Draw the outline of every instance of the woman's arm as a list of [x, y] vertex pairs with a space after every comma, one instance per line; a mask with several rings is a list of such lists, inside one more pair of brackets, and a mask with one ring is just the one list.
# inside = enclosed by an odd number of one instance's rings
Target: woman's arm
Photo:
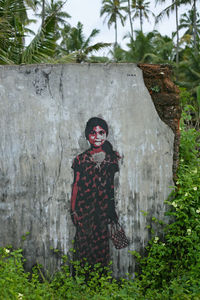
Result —
[[73, 223], [76, 225], [78, 220], [78, 216], [75, 210], [77, 196], [78, 190], [78, 184], [80, 177], [80, 173], [78, 172], [77, 171], [74, 175], [74, 181], [72, 189], [71, 204], [71, 215]]
[[[108, 204], [108, 216], [110, 220], [111, 224], [112, 222], [117, 223], [118, 223], [118, 216], [116, 211], [115, 202], [115, 196], [114, 189], [112, 188], [110, 190]], [[118, 173], [115, 173], [113, 176], [113, 184], [115, 187], [116, 189], [118, 186], [118, 182], [119, 180]], [[114, 186], [110, 186], [112, 187]], [[118, 168], [118, 165], [117, 166]]]
[[110, 220], [110, 222], [118, 223], [118, 218], [115, 208], [115, 203], [114, 198], [110, 199], [109, 198], [108, 207], [108, 216]]

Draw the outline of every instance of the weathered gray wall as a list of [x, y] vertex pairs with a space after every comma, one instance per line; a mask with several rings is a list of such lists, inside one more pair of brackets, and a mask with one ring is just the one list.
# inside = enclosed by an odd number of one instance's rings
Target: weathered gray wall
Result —
[[[55, 269], [59, 262], [51, 252], [50, 247], [61, 249], [65, 254], [69, 253], [75, 231], [69, 215], [70, 206], [71, 186], [73, 179], [73, 173], [71, 167], [73, 158], [88, 148], [84, 135], [85, 124], [90, 117], [97, 116], [103, 117], [107, 121], [110, 130], [109, 139], [122, 157], [120, 164], [120, 171], [116, 183], [116, 197], [117, 209], [120, 219], [131, 242], [128, 248], [121, 250], [111, 249], [114, 270], [116, 277], [134, 271], [134, 260], [128, 250], [140, 250], [146, 245], [149, 238], [149, 229], [145, 227], [149, 224], [151, 217], [163, 218], [165, 200], [169, 194], [172, 183], [173, 147], [174, 135], [171, 129], [161, 121], [155, 109], [150, 96], [144, 84], [141, 70], [134, 64], [91, 65], [87, 64], [69, 64], [65, 65], [13, 66], [0, 67], [0, 188], [0, 246], [10, 244], [16, 247], [24, 247], [27, 260], [27, 267], [30, 267], [37, 261], [43, 264], [45, 268]], [[22, 242], [21, 235], [30, 232], [26, 240]], [[142, 211], [150, 212], [147, 217], [143, 216]]]

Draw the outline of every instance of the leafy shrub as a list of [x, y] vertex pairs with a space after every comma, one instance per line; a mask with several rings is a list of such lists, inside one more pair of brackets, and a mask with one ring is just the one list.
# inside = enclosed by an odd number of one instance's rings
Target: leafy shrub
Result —
[[130, 281], [122, 279], [118, 283], [112, 276], [109, 268], [103, 268], [98, 264], [93, 268], [87, 264], [83, 268], [79, 262], [71, 262], [74, 268], [74, 276], [72, 276], [69, 263], [64, 264], [59, 272], [57, 272], [51, 281], [46, 280], [46, 279], [42, 273], [39, 265], [34, 268], [32, 274], [24, 272], [23, 265], [24, 260], [23, 258], [21, 249], [13, 251], [7, 248], [0, 248], [0, 300], [12, 299], [35, 299], [39, 300], [46, 299], [83, 299], [81, 300], [94, 299], [102, 300], [107, 299], [133, 299], [132, 296], [136, 299], [139, 292], [136, 284]]
[[[141, 272], [138, 276], [144, 294], [147, 298], [151, 296], [155, 299], [173, 299], [172, 295], [174, 294], [175, 299], [193, 299], [192, 296], [200, 295], [200, 201], [200, 132], [189, 126], [187, 120], [189, 111], [187, 105], [183, 111], [183, 116], [181, 122], [181, 130], [180, 163], [178, 173], [178, 179], [175, 187], [169, 198], [166, 202], [170, 208], [166, 215], [170, 216], [173, 221], [164, 227], [164, 237], [159, 237], [155, 236], [146, 248], [147, 255], [142, 257], [134, 252], [132, 254], [136, 256], [140, 264]], [[161, 296], [164, 298], [159, 298]]]

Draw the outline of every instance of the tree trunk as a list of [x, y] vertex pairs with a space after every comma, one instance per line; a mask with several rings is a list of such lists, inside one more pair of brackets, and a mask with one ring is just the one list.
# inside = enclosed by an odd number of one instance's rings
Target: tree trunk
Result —
[[142, 14], [142, 10], [140, 8], [140, 25], [141, 31], [143, 34], [143, 25]]
[[179, 27], [178, 20], [178, 7], [177, 0], [174, 1], [176, 1], [175, 5], [176, 17], [176, 33], [177, 37], [176, 50], [176, 64], [178, 68], [179, 62], [179, 32], [178, 25]]
[[115, 19], [115, 46], [117, 46], [117, 19]]
[[45, 19], [45, 0], [42, 0], [42, 27], [43, 27]]
[[133, 41], [133, 25], [131, 15], [131, 9], [130, 0], [128, 0], [128, 13], [130, 25], [131, 33], [131, 37]]
[[196, 12], [197, 14], [196, 7], [196, 0], [194, 0], [193, 5], [194, 14], [193, 27], [193, 31], [194, 47], [194, 51], [196, 56], [197, 54], [197, 40], [196, 42], [197, 35], [197, 31], [196, 16]]

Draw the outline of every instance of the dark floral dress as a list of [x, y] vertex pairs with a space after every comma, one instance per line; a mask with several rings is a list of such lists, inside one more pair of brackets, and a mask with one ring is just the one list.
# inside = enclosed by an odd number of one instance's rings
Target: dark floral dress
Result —
[[79, 172], [80, 176], [78, 183], [78, 191], [76, 199], [75, 210], [79, 218], [79, 221], [76, 227], [75, 241], [76, 259], [81, 260], [86, 259], [89, 264], [93, 265], [97, 263], [101, 263], [103, 267], [109, 264], [109, 239], [108, 224], [112, 222], [112, 221], [117, 222], [117, 216], [115, 211], [114, 194], [114, 175], [118, 170], [118, 164], [119, 156], [116, 151], [112, 154], [105, 154], [105, 157], [101, 163], [98, 163], [93, 160], [93, 157], [90, 153], [89, 149], [75, 158], [72, 166], [74, 173]]

